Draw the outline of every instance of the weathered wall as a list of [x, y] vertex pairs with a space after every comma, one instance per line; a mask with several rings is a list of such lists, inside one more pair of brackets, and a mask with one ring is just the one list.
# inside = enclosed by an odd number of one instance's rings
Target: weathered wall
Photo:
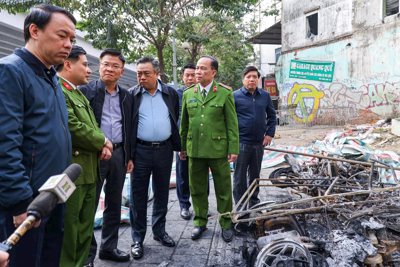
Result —
[[[351, 33], [352, 29], [351, 19], [352, 9], [352, 5], [351, 0], [320, 0], [322, 1], [314, 0], [305, 1], [291, 0], [282, 1], [282, 50], [283, 52], [302, 47], [313, 45], [317, 43], [325, 42], [344, 35]], [[314, 12], [306, 13], [312, 10], [319, 12], [318, 19], [318, 30], [319, 34], [312, 39], [306, 37], [307, 27], [306, 17]]]
[[[348, 35], [326, 43], [327, 44], [316, 42], [314, 46], [295, 49], [288, 49], [295, 46], [286, 45], [286, 53], [282, 55], [276, 69], [276, 76], [281, 98], [282, 107], [293, 105], [297, 107], [307, 106], [307, 113], [297, 113], [297, 118], [309, 122], [315, 119], [316, 115], [327, 111], [356, 110], [368, 110], [384, 117], [400, 111], [400, 19], [397, 15], [382, 18], [381, 0], [362, 1], [358, 0], [350, 1], [353, 10], [351, 27], [347, 26], [342, 28], [352, 28], [352, 32]], [[334, 79], [331, 83], [289, 78], [290, 59], [325, 61], [335, 61]], [[301, 41], [287, 39], [288, 44], [293, 43], [297, 44]], [[350, 4], [341, 2], [336, 5], [348, 6]], [[294, 3], [289, 10], [296, 8]], [[323, 1], [309, 1], [311, 2], [329, 2]], [[351, 113], [343, 112], [343, 116]], [[287, 11], [283, 10], [284, 18]], [[321, 14], [323, 10], [321, 6]]]

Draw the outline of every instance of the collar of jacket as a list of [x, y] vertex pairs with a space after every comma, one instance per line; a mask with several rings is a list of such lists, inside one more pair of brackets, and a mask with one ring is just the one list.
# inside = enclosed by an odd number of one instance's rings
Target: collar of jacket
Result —
[[[98, 79], [97, 82], [96, 88], [100, 88], [101, 89], [105, 92], [106, 90], [105, 83], [100, 79]], [[119, 89], [121, 89], [118, 83], [117, 82], [116, 88], [117, 86], [117, 92], [118, 94], [121, 90]]]
[[[134, 87], [133, 91], [133, 95], [135, 96], [142, 93], [142, 89], [146, 90], [142, 87], [143, 86], [138, 85]], [[162, 83], [162, 82], [159, 78], [158, 81], [159, 82], [161, 86], [161, 90], [163, 94], [165, 94], [169, 95], [169, 92], [166, 84]]]
[[77, 87], [71, 83], [71, 82], [60, 76], [58, 76], [59, 78], [59, 80], [63, 86], [64, 87], [69, 91], [72, 91], [77, 89]]
[[[251, 93], [244, 87], [241, 87], [240, 89], [243, 94], [247, 95], [251, 95], [253, 94], [249, 94]], [[254, 93], [259, 95], [260, 93], [258, 86], [255, 91], [256, 92]]]
[[[15, 49], [14, 53], [25, 61], [38, 76], [52, 78], [56, 75], [56, 72], [53, 66], [48, 69], [47, 68], [41, 61], [28, 50], [25, 48]], [[49, 72], [49, 75], [46, 74], [46, 72]]]

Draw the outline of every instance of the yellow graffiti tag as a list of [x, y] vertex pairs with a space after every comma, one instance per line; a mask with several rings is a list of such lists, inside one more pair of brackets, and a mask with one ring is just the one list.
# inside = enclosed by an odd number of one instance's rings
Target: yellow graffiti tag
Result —
[[[317, 114], [320, 102], [320, 99], [324, 97], [324, 92], [318, 91], [313, 85], [307, 84], [302, 84], [294, 83], [294, 84], [289, 94], [288, 99], [288, 106], [294, 106], [295, 108], [291, 110], [294, 119], [298, 122], [303, 123], [307, 123], [312, 122], [315, 118]], [[307, 107], [305, 100], [309, 99], [313, 104], [311, 110]]]

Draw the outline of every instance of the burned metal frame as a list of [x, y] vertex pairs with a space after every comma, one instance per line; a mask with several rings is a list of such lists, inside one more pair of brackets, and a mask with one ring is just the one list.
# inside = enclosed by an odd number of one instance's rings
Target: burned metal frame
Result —
[[[344, 198], [352, 196], [367, 195], [400, 190], [400, 186], [393, 186], [395, 187], [379, 188], [368, 190], [362, 190], [353, 192], [320, 196], [276, 204], [266, 203], [266, 206], [248, 210], [240, 209], [238, 211], [237, 207], [244, 207], [250, 198], [249, 196], [244, 202], [240, 202], [244, 200], [243, 196], [231, 213], [232, 221], [234, 223], [255, 221], [256, 220], [267, 219], [297, 214], [314, 213], [323, 210], [333, 210], [334, 208], [346, 206], [355, 206], [361, 204], [368, 204], [391, 201], [400, 199], [400, 197], [393, 197], [389, 200], [384, 198], [380, 199], [365, 201], [357, 201], [349, 200], [338, 203], [329, 203], [327, 204], [320, 201], [327, 200], [338, 200], [340, 197], [343, 201]], [[293, 208], [295, 205], [316, 203], [314, 202], [317, 201], [321, 202], [322, 206], [303, 208]], [[246, 214], [254, 213], [256, 212], [263, 212], [259, 215], [252, 218], [239, 218]], [[255, 180], [249, 188], [258, 186]], [[260, 182], [268, 179], [258, 179]], [[263, 186], [276, 186], [274, 185], [260, 185]], [[245, 198], [246, 193], [244, 195]]]
[[[389, 200], [384, 197], [379, 199], [364, 201], [354, 201], [345, 198], [360, 195], [366, 195], [370, 196], [375, 194], [400, 190], [400, 186], [393, 186], [382, 188], [373, 188], [373, 173], [376, 167], [390, 169], [392, 170], [394, 179], [397, 182], [395, 171], [400, 169], [384, 164], [375, 161], [371, 162], [366, 162], [326, 156], [315, 154], [311, 154], [272, 148], [266, 148], [266, 150], [281, 152], [289, 154], [295, 154], [327, 160], [328, 168], [329, 178], [294, 178], [290, 181], [301, 181], [301, 184], [289, 184], [285, 183], [279, 184], [270, 184], [271, 181], [284, 181], [287, 179], [271, 179], [259, 178], [254, 180], [234, 207], [231, 213], [232, 223], [247, 222], [296, 214], [315, 213], [324, 210], [333, 212], [335, 208], [347, 206], [354, 206], [358, 205], [392, 201], [396, 199], [400, 199], [400, 197], [393, 197]], [[258, 187], [311, 187], [309, 186], [327, 188], [323, 196], [319, 196], [277, 204], [270, 201], [258, 204], [256, 208], [246, 209], [250, 199]], [[371, 167], [367, 183], [368, 190], [362, 190], [349, 186], [336, 185], [341, 178], [340, 175], [334, 178], [332, 174], [330, 161], [337, 161], [369, 167]], [[343, 190], [347, 189], [351, 191], [337, 194], [330, 194], [334, 186]], [[317, 180], [330, 181], [330, 185], [317, 185], [310, 182], [312, 181], [319, 181]], [[319, 206], [307, 207], [294, 207], [300, 204], [316, 205], [317, 201]], [[252, 218], [245, 218], [249, 214], [253, 214]], [[347, 178], [348, 179], [359, 173], [357, 173]], [[378, 181], [379, 185], [382, 186], [381, 181]]]
[[[400, 251], [400, 188], [395, 171], [399, 169], [375, 161], [366, 162], [274, 149], [276, 151], [287, 153], [284, 158], [290, 167], [276, 169], [268, 179], [258, 178], [251, 184], [233, 209], [230, 215], [237, 231], [242, 232], [246, 231], [256, 240], [258, 253], [246, 254], [254, 256], [246, 259], [248, 263], [255, 267], [268, 266], [274, 267], [290, 265], [316, 267], [328, 266], [344, 266], [344, 263], [356, 263], [365, 266], [392, 266], [391, 263], [399, 262], [394, 253]], [[393, 184], [383, 183], [376, 168], [391, 169], [394, 180]], [[247, 209], [250, 199], [257, 190], [268, 200]], [[309, 165], [301, 164], [290, 154], [298, 154], [320, 159]], [[346, 254], [349, 248], [352, 248], [351, 252]], [[246, 251], [253, 251], [248, 247]]]

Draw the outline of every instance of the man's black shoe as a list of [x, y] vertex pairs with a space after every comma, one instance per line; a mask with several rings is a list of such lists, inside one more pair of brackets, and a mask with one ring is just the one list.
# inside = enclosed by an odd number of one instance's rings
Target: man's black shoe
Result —
[[166, 233], [165, 233], [161, 235], [160, 236], [156, 235], [153, 236], [153, 239], [162, 243], [162, 245], [169, 247], [174, 247], [175, 245], [175, 243], [173, 239]]
[[223, 240], [228, 243], [229, 242], [231, 242], [234, 236], [233, 230], [229, 228], [230, 229], [222, 229], [222, 233], [221, 235]]
[[135, 242], [131, 247], [131, 254], [133, 258], [137, 260], [138, 259], [142, 258], [144, 253], [143, 246], [140, 242]]
[[99, 258], [103, 260], [108, 260], [118, 262], [124, 262], [129, 261], [130, 257], [129, 254], [126, 253], [116, 248], [110, 251], [106, 250], [100, 250], [99, 253]]
[[195, 240], [200, 238], [205, 230], [206, 230], [208, 229], [204, 226], [195, 226], [192, 232], [191, 237], [192, 240]]
[[191, 215], [192, 215], [190, 211], [188, 210], [190, 209], [187, 209], [183, 208], [182, 210], [181, 208], [180, 216], [185, 220], [189, 220], [191, 219]]

